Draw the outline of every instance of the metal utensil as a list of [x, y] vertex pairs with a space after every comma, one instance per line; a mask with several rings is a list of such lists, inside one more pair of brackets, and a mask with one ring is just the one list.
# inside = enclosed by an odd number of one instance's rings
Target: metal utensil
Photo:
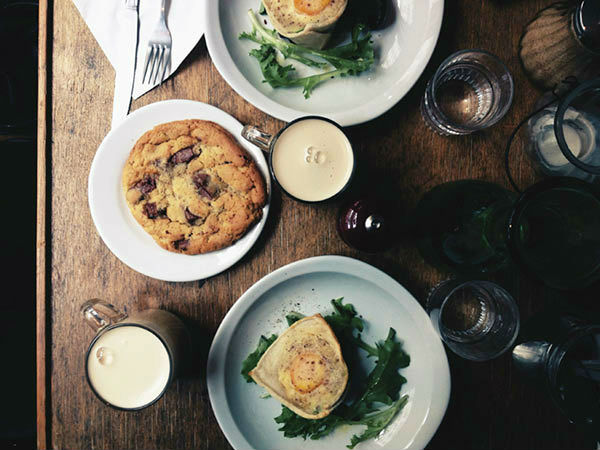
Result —
[[[166, 23], [166, 0], [162, 0], [159, 20], [148, 42], [148, 47], [145, 59], [144, 68], [144, 72], [142, 80], [143, 83], [156, 83], [160, 72], [160, 83], [164, 81], [167, 70], [170, 66], [172, 40], [171, 35]], [[145, 78], [148, 73], [148, 79]]]

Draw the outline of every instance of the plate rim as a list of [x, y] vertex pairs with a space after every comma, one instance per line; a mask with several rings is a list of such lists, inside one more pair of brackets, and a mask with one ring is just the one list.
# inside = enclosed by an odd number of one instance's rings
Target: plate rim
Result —
[[[161, 276], [160, 274], [144, 270], [124, 256], [122, 251], [115, 248], [114, 242], [106, 238], [106, 234], [99, 225], [103, 222], [99, 219], [97, 207], [94, 202], [95, 189], [94, 182], [103, 153], [110, 150], [107, 147], [113, 135], [129, 124], [138, 120], [138, 116], [149, 113], [153, 110], [182, 105], [189, 107], [200, 107], [227, 118], [241, 131], [243, 125], [236, 117], [213, 105], [199, 101], [187, 99], [169, 99], [151, 103], [137, 109], [131, 113], [120, 123], [115, 127], [111, 128], [101, 141], [96, 150], [90, 166], [87, 183], [87, 194], [88, 206], [92, 220], [98, 235], [109, 250], [119, 261], [131, 269], [150, 278], [168, 282], [190, 282], [209, 278], [224, 272], [241, 260], [253, 247], [263, 232], [270, 209], [272, 188], [268, 167], [263, 152], [253, 146], [242, 141], [239, 137], [232, 133], [239, 145], [246, 149], [256, 161], [258, 167], [265, 180], [267, 192], [267, 200], [263, 209], [263, 215], [260, 221], [253, 225], [248, 231], [256, 233], [246, 249], [237, 253], [222, 265], [216, 264], [207, 267], [198, 262], [201, 268], [186, 275], [174, 276]], [[245, 235], [230, 246], [216, 251], [197, 255], [177, 255], [199, 259], [207, 255], [233, 248], [249, 234]], [[169, 119], [165, 117], [160, 123], [186, 119]], [[200, 119], [213, 121], [219, 125], [218, 118], [214, 119], [201, 117]], [[131, 137], [135, 143], [142, 135]], [[148, 130], [157, 125], [147, 126]], [[251, 147], [254, 152], [248, 151]], [[132, 150], [128, 148], [128, 153]]]
[[[237, 66], [222, 36], [222, 30], [218, 11], [223, 0], [205, 1], [204, 18], [205, 40], [209, 54], [214, 65], [222, 78], [236, 93], [246, 101], [270, 116], [282, 121], [289, 122], [299, 117], [313, 114], [309, 111], [298, 110], [279, 104], [258, 90], [242, 73]], [[394, 107], [416, 84], [428, 65], [439, 40], [444, 16], [445, 0], [428, 0], [432, 3], [439, 3], [436, 20], [433, 26], [435, 38], [429, 46], [414, 75], [406, 84], [405, 89], [396, 91], [392, 97], [383, 102], [369, 101], [360, 108], [360, 114], [356, 114], [355, 109], [331, 113], [320, 113], [325, 116], [345, 127], [358, 125], [376, 119]]]
[[397, 281], [380, 269], [365, 262], [351, 257], [338, 255], [321, 255], [298, 260], [285, 265], [269, 273], [257, 281], [240, 296], [226, 314], [212, 340], [207, 360], [206, 373], [207, 389], [212, 410], [221, 430], [232, 447], [237, 450], [257, 450], [245, 438], [237, 426], [229, 409], [223, 408], [216, 400], [216, 396], [222, 400], [227, 398], [225, 387], [225, 358], [218, 358], [224, 355], [231, 342], [237, 323], [263, 294], [286, 280], [299, 276], [326, 270], [376, 280], [378, 284], [383, 284], [393, 287], [395, 291], [384, 288], [399, 302], [399, 295], [408, 296], [408, 303], [414, 307], [412, 311], [420, 311], [421, 321], [427, 330], [433, 337], [435, 351], [439, 357], [433, 359], [435, 372], [445, 375], [439, 383], [434, 383], [432, 396], [441, 398], [439, 408], [428, 408], [427, 422], [430, 424], [419, 441], [416, 441], [417, 433], [410, 444], [410, 448], [425, 448], [438, 429], [445, 415], [449, 403], [451, 387], [451, 376], [447, 356], [442, 341], [436, 333], [425, 311], [413, 295]]

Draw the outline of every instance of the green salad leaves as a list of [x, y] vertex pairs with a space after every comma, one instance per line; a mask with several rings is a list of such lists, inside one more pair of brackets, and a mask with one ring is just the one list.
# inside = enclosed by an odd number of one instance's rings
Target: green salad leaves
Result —
[[[342, 352], [351, 371], [353, 383], [346, 400], [329, 415], [321, 419], [313, 420], [301, 417], [283, 405], [282, 412], [274, 421], [282, 426], [278, 429], [288, 438], [298, 437], [314, 439], [319, 439], [331, 433], [341, 425], [362, 425], [367, 427], [361, 433], [353, 435], [350, 443], [347, 447], [352, 449], [360, 442], [376, 437], [393, 419], [408, 401], [408, 395], [400, 396], [400, 390], [406, 380], [398, 371], [408, 366], [411, 358], [402, 348], [402, 344], [397, 340], [395, 330], [391, 327], [386, 338], [372, 346], [363, 341], [360, 334], [364, 328], [364, 321], [358, 316], [353, 304], [343, 304], [343, 298], [331, 300], [334, 311], [324, 317], [335, 333], [342, 347]], [[272, 334], [270, 338], [261, 337], [257, 348], [242, 364], [242, 376], [249, 382], [253, 381], [248, 374], [256, 365], [262, 355], [277, 336]], [[364, 377], [356, 368], [356, 361], [366, 353], [367, 358], [372, 357], [376, 358], [375, 367]], [[285, 316], [289, 325], [303, 318], [302, 314], [293, 312]]]
[[254, 382], [254, 380], [250, 377], [249, 373], [258, 363], [260, 359], [269, 346], [277, 339], [277, 335], [273, 334], [269, 337], [262, 336], [259, 338], [259, 342], [255, 351], [250, 354], [242, 363], [242, 375], [247, 382]]
[[[370, 33], [365, 33], [365, 25], [358, 24], [353, 27], [350, 43], [326, 50], [317, 50], [304, 47], [280, 38], [275, 30], [267, 29], [261, 24], [253, 10], [247, 12], [252, 25], [252, 32], [243, 32], [239, 35], [239, 39], [247, 39], [261, 45], [249, 53], [258, 60], [264, 78], [263, 82], [269, 83], [273, 88], [286, 87], [302, 87], [305, 98], [309, 98], [315, 87], [322, 82], [333, 78], [359, 74], [369, 69], [374, 64], [374, 52]], [[292, 59], [312, 68], [323, 70], [321, 72], [310, 76], [298, 77], [293, 76], [296, 69], [293, 65], [281, 65], [280, 60], [280, 54], [283, 59]]]

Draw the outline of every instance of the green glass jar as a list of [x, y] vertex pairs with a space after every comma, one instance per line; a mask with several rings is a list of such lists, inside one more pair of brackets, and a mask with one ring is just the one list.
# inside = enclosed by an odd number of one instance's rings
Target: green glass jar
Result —
[[418, 205], [413, 218], [413, 230], [417, 238], [417, 245], [424, 259], [431, 264], [445, 270], [471, 276], [486, 273], [493, 273], [508, 265], [510, 259], [505, 237], [509, 217], [517, 195], [493, 183], [474, 180], [462, 180], [438, 185], [424, 195]]
[[441, 184], [425, 194], [417, 206], [413, 219], [412, 229], [417, 239], [417, 245], [424, 259], [431, 264], [457, 274], [470, 276], [493, 273], [511, 267], [529, 274], [555, 289], [574, 289], [586, 287], [600, 279], [600, 194], [599, 187], [574, 178], [556, 177], [549, 178], [534, 185], [519, 196], [495, 184], [476, 180], [464, 180]]

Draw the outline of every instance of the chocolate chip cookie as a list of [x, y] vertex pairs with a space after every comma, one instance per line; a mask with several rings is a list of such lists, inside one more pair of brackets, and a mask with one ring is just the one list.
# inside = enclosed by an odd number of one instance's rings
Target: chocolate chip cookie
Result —
[[261, 218], [266, 199], [265, 182], [256, 164], [230, 133], [215, 123], [202, 120], [183, 120], [159, 125], [147, 132], [135, 143], [123, 170], [122, 182], [127, 203], [134, 217], [161, 247], [169, 251], [191, 255], [209, 252], [229, 246], [242, 237], [249, 228]]

